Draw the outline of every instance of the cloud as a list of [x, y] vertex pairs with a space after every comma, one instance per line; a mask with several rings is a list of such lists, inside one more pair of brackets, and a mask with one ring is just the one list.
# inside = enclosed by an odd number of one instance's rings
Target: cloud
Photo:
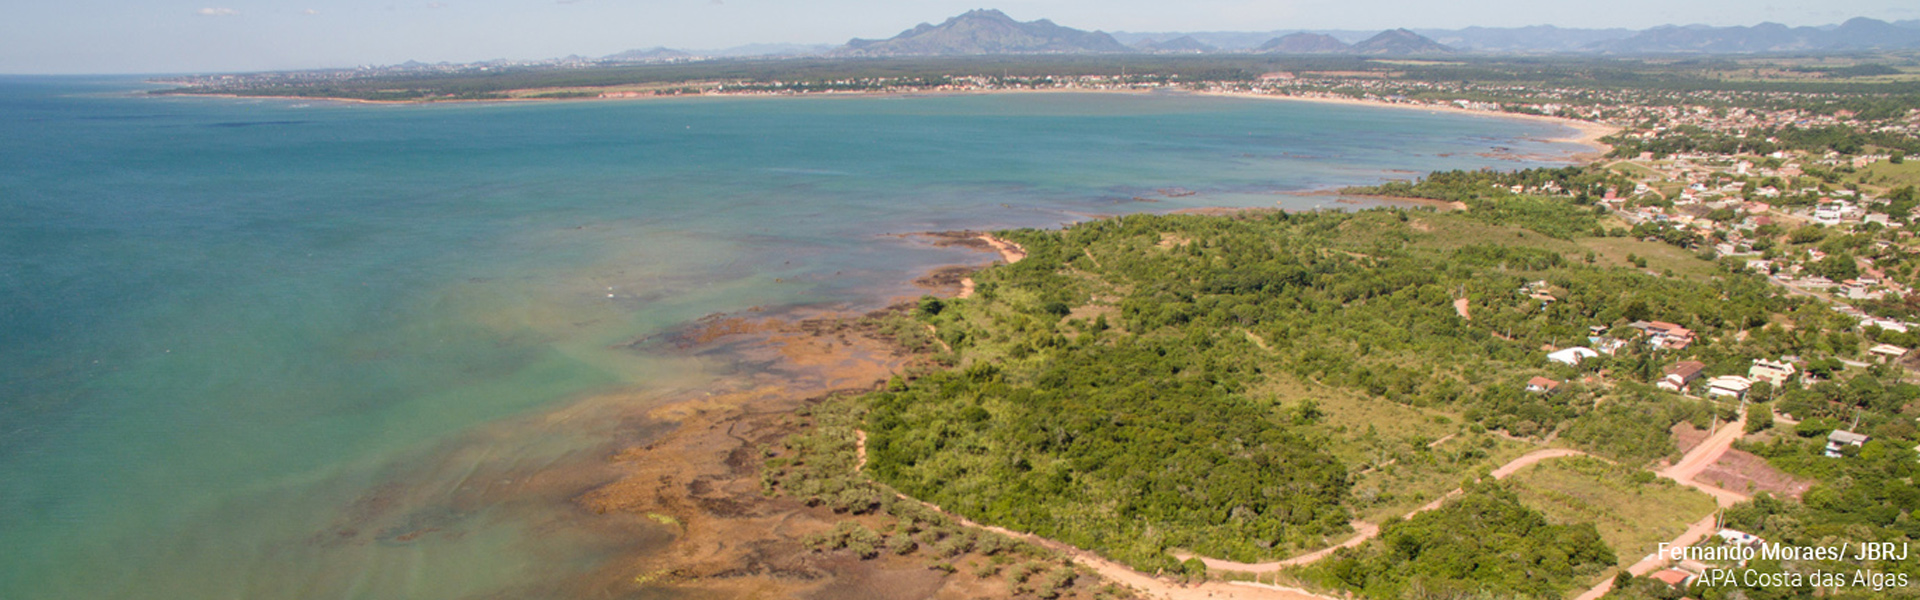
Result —
[[201, 8], [197, 10], [196, 14], [201, 16], [218, 17], [237, 16], [241, 14], [238, 10], [232, 8], [216, 7]]
[[308, 16], [314, 16], [319, 15], [322, 13], [315, 9], [308, 8], [303, 10], [300, 14]]

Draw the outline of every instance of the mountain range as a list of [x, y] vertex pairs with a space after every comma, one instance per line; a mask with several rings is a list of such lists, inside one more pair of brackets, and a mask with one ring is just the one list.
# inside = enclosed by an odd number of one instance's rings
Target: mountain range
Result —
[[1207, 53], [1223, 52], [1293, 54], [1420, 55], [1459, 52], [1489, 54], [1735, 54], [1920, 49], [1920, 19], [1890, 22], [1862, 17], [1823, 27], [1791, 27], [1775, 23], [1727, 27], [1665, 25], [1643, 30], [1562, 28], [1549, 25], [1511, 28], [1396, 29], [1383, 32], [1346, 30], [1279, 30], [1260, 32], [1107, 32], [1073, 29], [1042, 19], [1023, 23], [997, 10], [981, 9], [955, 16], [939, 24], [923, 23], [887, 39], [853, 39], [843, 45], [754, 45], [724, 50], [691, 52], [660, 48], [623, 52], [600, 59], [609, 62], [651, 62], [746, 56], [935, 56], [1020, 54]]
[[[1493, 54], [1573, 53], [1578, 54], [1739, 54], [1805, 52], [1842, 52], [1863, 50], [1920, 49], [1920, 20], [1884, 21], [1861, 17], [1840, 24], [1817, 27], [1790, 27], [1775, 23], [1727, 27], [1665, 25], [1643, 30], [1619, 28], [1597, 29], [1566, 28], [1547, 25], [1507, 28], [1471, 27], [1460, 29], [1409, 28], [1411, 32], [1462, 52]], [[1299, 53], [1331, 52], [1328, 40], [1354, 45], [1380, 32], [1352, 30], [1275, 30], [1259, 32], [1115, 32], [1110, 35], [1123, 43], [1137, 46], [1157, 40], [1185, 37], [1230, 52], [1275, 52], [1270, 44], [1302, 34], [1317, 36], [1312, 46], [1300, 46], [1307, 38], [1295, 38], [1290, 47], [1304, 48]]]
[[846, 56], [916, 56], [939, 55], [1120, 53], [1135, 51], [1104, 32], [1091, 32], [1060, 26], [1044, 19], [1030, 22], [1019, 22], [997, 10], [982, 9], [970, 11], [937, 25], [924, 23], [886, 40], [854, 39], [830, 54]]

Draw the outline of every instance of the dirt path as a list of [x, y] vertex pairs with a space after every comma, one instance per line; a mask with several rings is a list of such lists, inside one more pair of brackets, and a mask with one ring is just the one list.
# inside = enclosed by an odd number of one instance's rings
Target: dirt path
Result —
[[[916, 502], [963, 525], [1030, 542], [1066, 555], [1072, 560], [1095, 571], [1108, 580], [1133, 589], [1146, 598], [1164, 600], [1218, 600], [1222, 599], [1269, 600], [1339, 600], [1298, 589], [1274, 585], [1211, 581], [1195, 584], [1186, 584], [1160, 579], [1070, 545], [1035, 535], [978, 523], [933, 504], [896, 493], [899, 499]], [[856, 471], [863, 470], [867, 462], [867, 433], [856, 428]]]
[[1242, 328], [1241, 330], [1249, 340], [1262, 350], [1271, 352], [1271, 348], [1269, 347], [1264, 339], [1248, 329]]
[[856, 473], [863, 471], [867, 461], [867, 434], [862, 430], [856, 429], [856, 454], [857, 460], [855, 469]]
[[[1041, 545], [1061, 553], [1112, 581], [1132, 588], [1147, 598], [1170, 600], [1233, 599], [1266, 600], [1336, 600], [1296, 588], [1261, 583], [1211, 581], [1198, 584], [1181, 584], [1145, 574], [1076, 547], [1035, 535], [977, 523], [939, 507], [901, 494], [900, 499], [915, 501], [966, 526], [978, 528]], [[1744, 432], [1743, 420], [1726, 424], [1674, 465], [1658, 473], [1713, 495], [1722, 507], [1744, 500], [1746, 496], [1692, 481], [1692, 477], [1719, 459]], [[1318, 562], [1342, 548], [1356, 547], [1379, 535], [1378, 525], [1354, 520], [1355, 535], [1337, 545], [1279, 561], [1244, 563], [1199, 556], [1209, 570], [1261, 572]], [[1590, 454], [1560, 447], [1531, 451], [1491, 471], [1492, 478], [1502, 479], [1545, 460]], [[1716, 528], [1715, 514], [1692, 524], [1669, 544], [1675, 547], [1690, 545], [1708, 537]], [[1651, 572], [1666, 563], [1656, 555], [1648, 555], [1627, 569], [1636, 576]], [[1437, 508], [1464, 491], [1456, 489], [1406, 514], [1405, 519]], [[1608, 578], [1583, 593], [1575, 600], [1595, 600], [1611, 589], [1613, 579]], [[857, 470], [866, 465], [866, 433], [856, 429]], [[1191, 554], [1175, 552], [1174, 556], [1183, 560], [1194, 558]]]
[[[1010, 264], [1018, 262], [1027, 256], [1026, 251], [1017, 244], [998, 238], [990, 234], [982, 234], [976, 237], [995, 249], [1006, 263]], [[975, 283], [971, 277], [961, 279], [961, 290], [957, 298], [969, 298], [975, 293]], [[1095, 263], [1099, 264], [1096, 258]], [[1089, 254], [1089, 258], [1093, 257]]]
[[[1689, 546], [1705, 538], [1717, 529], [1716, 516], [1711, 514], [1692, 524], [1680, 535], [1669, 542], [1672, 548]], [[1669, 561], [1660, 558], [1657, 553], [1647, 555], [1629, 567], [1628, 572], [1635, 576], [1643, 576], [1661, 567]], [[1576, 597], [1575, 600], [1597, 600], [1611, 590], [1614, 582], [1613, 577], [1608, 577], [1593, 587]]]
[[[1272, 571], [1287, 567], [1314, 563], [1325, 558], [1341, 548], [1355, 547], [1379, 535], [1378, 525], [1355, 520], [1351, 524], [1356, 530], [1356, 534], [1338, 545], [1282, 560], [1259, 563], [1245, 563], [1205, 557], [1199, 557], [1209, 569], [1250, 572]], [[1583, 452], [1571, 449], [1551, 448], [1530, 452], [1503, 465], [1492, 472], [1494, 478], [1501, 479], [1543, 460], [1572, 456], [1588, 456]], [[1403, 518], [1410, 518], [1420, 513], [1437, 509], [1450, 499], [1464, 493], [1459, 489], [1455, 489], [1437, 499], [1406, 514]], [[1175, 553], [1175, 557], [1185, 560], [1195, 557], [1186, 553]]]
[[[1744, 415], [1739, 420], [1728, 422], [1670, 467], [1660, 470], [1657, 474], [1714, 496], [1718, 506], [1723, 508], [1749, 499], [1746, 495], [1695, 481], [1694, 477], [1721, 458], [1737, 440], [1744, 436]], [[1717, 513], [1706, 516], [1692, 524], [1681, 534], [1669, 542], [1670, 547], [1686, 547], [1705, 539], [1717, 529]], [[1669, 563], [1656, 554], [1649, 554], [1628, 567], [1627, 571], [1634, 576], [1643, 576]], [[1610, 576], [1578, 596], [1575, 600], [1596, 600], [1612, 589], [1613, 580]]]
[[[1075, 562], [1095, 571], [1104, 578], [1132, 589], [1146, 598], [1169, 600], [1204, 600], [1235, 599], [1258, 600], [1338, 600], [1331, 597], [1314, 594], [1297, 588], [1261, 584], [1255, 585], [1238, 582], [1209, 581], [1195, 584], [1178, 583], [1142, 573], [1079, 548], [1035, 535], [977, 523], [928, 503], [919, 503], [943, 514], [964, 526], [981, 529], [1037, 544], [1068, 556]], [[903, 495], [903, 499], [913, 500]]]
[[1673, 465], [1658, 472], [1657, 474], [1709, 494], [1715, 498], [1720, 507], [1726, 507], [1749, 499], [1746, 495], [1699, 482], [1693, 478], [1719, 460], [1744, 433], [1744, 415], [1739, 419], [1725, 424], [1708, 438], [1685, 455]]

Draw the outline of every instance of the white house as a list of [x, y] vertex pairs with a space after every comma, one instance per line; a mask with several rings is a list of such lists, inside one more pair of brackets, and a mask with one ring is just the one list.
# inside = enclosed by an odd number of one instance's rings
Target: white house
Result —
[[1711, 396], [1723, 396], [1737, 398], [1743, 397], [1751, 387], [1753, 380], [1737, 375], [1726, 375], [1710, 379], [1707, 383], [1708, 387], [1707, 394]]
[[1757, 547], [1765, 544], [1764, 540], [1755, 535], [1740, 531], [1731, 529], [1720, 529], [1716, 535], [1730, 545]]
[[1787, 380], [1794, 376], [1797, 371], [1793, 364], [1783, 361], [1771, 361], [1763, 359], [1755, 359], [1749, 370], [1748, 376], [1757, 381], [1762, 380], [1767, 381], [1777, 387], [1785, 384]]
[[1825, 456], [1838, 458], [1843, 456], [1842, 452], [1845, 446], [1859, 447], [1871, 440], [1870, 436], [1843, 430], [1833, 430], [1828, 437], [1828, 443], [1824, 451]]
[[1585, 359], [1599, 356], [1599, 353], [1591, 349], [1583, 347], [1571, 347], [1547, 354], [1547, 360], [1573, 366], [1577, 366]]

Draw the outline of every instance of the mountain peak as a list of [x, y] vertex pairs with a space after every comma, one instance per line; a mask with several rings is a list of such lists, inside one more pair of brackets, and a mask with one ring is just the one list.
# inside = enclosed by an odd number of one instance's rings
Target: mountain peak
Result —
[[957, 16], [950, 18], [949, 21], [966, 18], [987, 18], [1011, 22], [1016, 22], [1012, 18], [1001, 11], [996, 9], [974, 9]]
[[1407, 29], [1400, 28], [1382, 32], [1351, 47], [1353, 51], [1364, 54], [1391, 54], [1395, 55], [1414, 54], [1428, 54], [1451, 53], [1453, 49]]
[[1352, 47], [1329, 35], [1305, 32], [1298, 32], [1272, 39], [1257, 48], [1256, 52], [1284, 54], [1342, 53], [1352, 51]]
[[923, 24], [887, 40], [854, 39], [834, 54], [862, 56], [897, 56], [1011, 54], [1098, 53], [1129, 52], [1128, 48], [1104, 33], [1084, 31], [1060, 26], [1044, 19], [1022, 23], [995, 9], [976, 9], [948, 19], [939, 25]]

